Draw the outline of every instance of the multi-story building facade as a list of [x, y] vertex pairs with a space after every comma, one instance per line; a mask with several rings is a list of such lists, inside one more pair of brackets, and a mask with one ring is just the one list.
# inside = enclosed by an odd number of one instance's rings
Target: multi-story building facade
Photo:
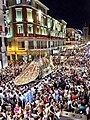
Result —
[[58, 47], [64, 44], [64, 40], [66, 37], [66, 24], [67, 24], [64, 20], [58, 21], [53, 18], [47, 14], [49, 8], [48, 8], [38, 0], [7, 0], [6, 19], [6, 21], [8, 25], [8, 32], [7, 36], [8, 40], [8, 49], [7, 47], [9, 59], [17, 59], [21, 57], [19, 56], [23, 56], [29, 54], [32, 56], [36, 55], [45, 54], [49, 54], [51, 48]]
[[8, 65], [7, 60], [7, 54], [6, 52], [7, 48], [6, 50], [7, 43], [7, 39], [6, 41], [5, 34], [6, 34], [5, 31], [4, 16], [3, 13], [3, 5], [5, 4], [4, 0], [2, 0], [4, 1], [0, 0], [0, 69], [3, 68], [4, 68]]
[[71, 49], [72, 48], [76, 46], [77, 44], [78, 46], [79, 41], [80, 43], [81, 37], [81, 33], [82, 35], [81, 31], [73, 28], [67, 28], [67, 32], [66, 37], [67, 37], [65, 42], [65, 46]]

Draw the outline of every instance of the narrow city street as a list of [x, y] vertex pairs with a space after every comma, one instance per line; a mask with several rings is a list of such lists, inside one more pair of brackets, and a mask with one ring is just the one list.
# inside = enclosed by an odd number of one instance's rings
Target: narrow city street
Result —
[[90, 4], [89, 0], [68, 0], [70, 1], [64, 0], [0, 0], [0, 120], [90, 120], [90, 28]]

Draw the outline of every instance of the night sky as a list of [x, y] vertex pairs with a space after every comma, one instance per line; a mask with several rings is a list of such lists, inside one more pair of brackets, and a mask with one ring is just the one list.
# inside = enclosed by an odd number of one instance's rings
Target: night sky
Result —
[[56, 19], [58, 20], [63, 19], [67, 22], [67, 27], [71, 27], [79, 29], [83, 30], [82, 29], [82, 28], [85, 24], [86, 22], [87, 26], [90, 26], [90, 0], [39, 0], [46, 5], [50, 9], [48, 13], [50, 15]]

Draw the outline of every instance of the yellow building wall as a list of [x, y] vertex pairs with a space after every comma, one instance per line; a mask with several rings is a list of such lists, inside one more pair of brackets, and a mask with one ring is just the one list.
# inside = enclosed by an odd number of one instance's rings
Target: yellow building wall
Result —
[[[27, 50], [23, 49], [17, 49], [19, 48], [18, 43], [19, 39], [17, 42], [15, 39], [16, 38], [11, 38], [13, 39], [8, 39], [8, 43], [9, 42], [11, 41], [12, 45], [10, 48], [8, 45], [7, 50], [7, 52], [10, 57], [10, 60], [13, 60], [12, 55], [15, 55], [15, 59], [18, 60], [18, 57], [16, 56], [21, 55], [27, 55]], [[31, 50], [33, 51], [28, 50], [28, 55], [36, 56], [37, 55], [48, 55], [50, 52], [48, 49], [46, 50], [40, 50], [42, 51], [38, 50]]]
[[26, 55], [27, 54], [26, 50], [22, 49], [19, 50], [18, 47], [19, 49], [18, 45], [18, 41], [16, 41], [13, 37], [12, 39], [8, 39], [8, 42], [11, 42], [12, 46], [11, 47], [7, 46], [7, 52], [10, 57], [10, 60], [12, 60], [12, 55], [15, 55], [16, 61], [18, 59], [17, 56], [18, 55]]

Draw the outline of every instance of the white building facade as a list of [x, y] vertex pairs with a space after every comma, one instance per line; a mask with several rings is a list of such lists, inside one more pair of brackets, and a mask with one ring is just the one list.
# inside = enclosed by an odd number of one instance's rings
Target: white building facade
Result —
[[3, 0], [4, 1], [0, 0], [0, 69], [3, 68], [7, 67], [8, 64], [7, 59], [7, 51], [6, 53], [7, 48], [6, 50], [7, 41], [5, 37], [5, 28], [4, 19], [3, 10], [3, 6], [5, 3], [5, 1]]

